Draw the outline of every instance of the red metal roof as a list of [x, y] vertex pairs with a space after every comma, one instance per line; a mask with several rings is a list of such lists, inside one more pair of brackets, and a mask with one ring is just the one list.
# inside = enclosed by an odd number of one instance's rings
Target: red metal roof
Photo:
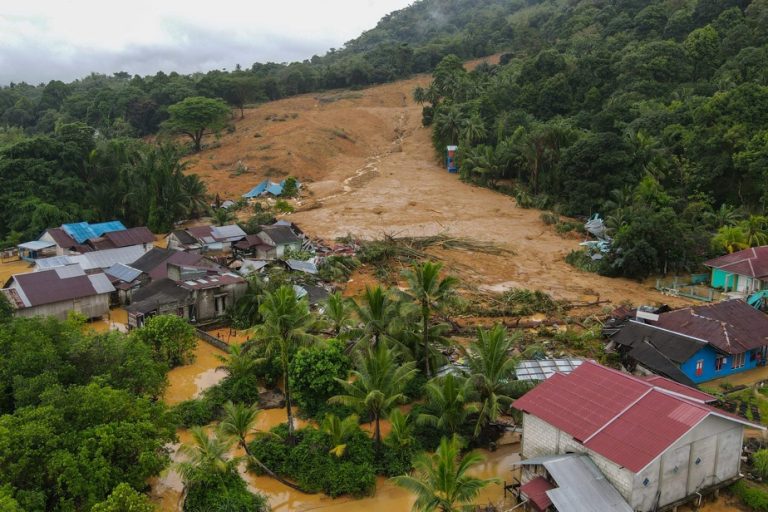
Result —
[[530, 502], [535, 505], [538, 510], [543, 511], [552, 505], [552, 501], [545, 492], [556, 487], [540, 475], [520, 486], [520, 492], [527, 496]]
[[672, 392], [686, 396], [696, 401], [700, 401], [706, 403], [717, 401], [717, 398], [709, 394], [703, 392], [699, 390], [674, 381], [665, 377], [656, 375], [650, 375], [643, 379], [656, 387], [662, 388]]
[[708, 342], [717, 349], [729, 354], [737, 354], [768, 345], [768, 316], [739, 299], [734, 299], [721, 302], [690, 307], [663, 313], [659, 317], [658, 321], [648, 323], [662, 328]]
[[58, 246], [65, 249], [68, 249], [77, 245], [76, 241], [66, 233], [63, 229], [59, 228], [51, 228], [47, 230], [47, 232]]
[[746, 276], [759, 278], [768, 276], [768, 246], [761, 246], [743, 250], [706, 261], [703, 265], [713, 268], [721, 269], [727, 272]]
[[98, 294], [88, 276], [84, 274], [64, 277], [55, 269], [44, 271], [13, 275], [16, 282], [28, 299], [31, 307], [91, 296]]
[[682, 385], [671, 386], [667, 379], [643, 379], [602, 366], [592, 361], [586, 361], [569, 375], [557, 374], [545, 381], [513, 403], [515, 408], [538, 417], [572, 436], [586, 447], [635, 472], [642, 470], [676, 441], [707, 416], [712, 414], [750, 426], [762, 428], [743, 419], [702, 403], [703, 397], [711, 397], [695, 390], [684, 390]]

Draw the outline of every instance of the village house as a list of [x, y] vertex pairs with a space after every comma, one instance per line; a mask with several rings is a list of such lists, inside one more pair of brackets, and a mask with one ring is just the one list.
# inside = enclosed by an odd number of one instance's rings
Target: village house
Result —
[[[286, 180], [276, 183], [266, 179], [241, 196], [250, 202], [262, 196], [270, 195], [276, 197], [282, 196], [285, 186]], [[297, 188], [301, 187], [300, 182], [296, 181]]]
[[83, 223], [65, 224], [58, 228], [47, 229], [38, 240], [23, 243], [18, 245], [20, 259], [33, 262], [46, 257], [84, 254], [89, 252], [130, 247], [142, 247], [146, 253], [154, 244], [154, 235], [147, 227], [138, 227], [126, 229], [124, 225], [118, 221], [111, 221], [106, 223], [94, 224]]
[[250, 257], [257, 260], [266, 260], [283, 259], [288, 254], [293, 251], [300, 251], [305, 241], [296, 234], [291, 224], [278, 222], [272, 225], [266, 226], [262, 226], [258, 234], [254, 235], [248, 235], [242, 240], [234, 244], [233, 249], [236, 256], [241, 257]]
[[[739, 479], [744, 428], [765, 428], [707, 405], [716, 399], [705, 393], [658, 376], [644, 379], [604, 367], [592, 361], [585, 361], [569, 375], [555, 374], [514, 402], [512, 406], [523, 413], [522, 463], [523, 468], [521, 492], [527, 496], [536, 495], [541, 499], [537, 510], [546, 510], [552, 503], [559, 511], [592, 510], [633, 510], [643, 512], [669, 509], [698, 497], [698, 493], [712, 492]], [[626, 503], [607, 508], [604, 501], [613, 499], [607, 494], [596, 494], [594, 503], [586, 503], [591, 509], [562, 499], [569, 491], [560, 491], [558, 484], [565, 483], [569, 489], [584, 471], [570, 472], [563, 476], [547, 472], [548, 465], [568, 454], [586, 455], [601, 474], [592, 473], [590, 479], [597, 480], [603, 477], [616, 489]], [[587, 481], [577, 485], [597, 487], [595, 482]]]
[[130, 328], [140, 327], [147, 318], [159, 314], [175, 314], [193, 323], [205, 323], [224, 317], [227, 311], [245, 291], [247, 284], [243, 278], [233, 273], [215, 269], [200, 267], [190, 267], [167, 262], [166, 277], [161, 278], [133, 292], [132, 303], [126, 307], [128, 314], [128, 323]]
[[710, 283], [713, 288], [721, 289], [726, 292], [737, 292], [746, 295], [768, 288], [768, 246], [762, 246], [743, 250], [706, 261], [704, 265], [712, 270]]
[[750, 370], [765, 364], [768, 353], [768, 316], [738, 298], [716, 303], [693, 306], [657, 314], [646, 313], [628, 321], [611, 339], [630, 367], [639, 364], [650, 370], [687, 385], [692, 385]]
[[232, 246], [236, 243], [246, 238], [246, 233], [236, 224], [221, 226], [212, 226], [208, 225], [191, 227], [184, 230], [177, 230], [168, 235], [168, 248], [174, 250], [190, 252], [211, 253], [216, 253], [229, 254], [232, 250]]
[[47, 258], [39, 259], [35, 261], [35, 270], [40, 271], [63, 266], [78, 265], [88, 272], [99, 269], [103, 270], [109, 268], [118, 263], [127, 264], [131, 263], [145, 254], [151, 246], [139, 245], [132, 245], [126, 247], [107, 249], [66, 256], [58, 256]]
[[84, 315], [87, 319], [100, 317], [109, 312], [110, 294], [116, 290], [102, 271], [87, 274], [79, 265], [67, 265], [44, 271], [13, 275], [5, 284], [1, 291], [15, 310], [15, 315], [27, 317], [40, 316], [51, 316], [62, 320], [66, 319], [70, 311]]

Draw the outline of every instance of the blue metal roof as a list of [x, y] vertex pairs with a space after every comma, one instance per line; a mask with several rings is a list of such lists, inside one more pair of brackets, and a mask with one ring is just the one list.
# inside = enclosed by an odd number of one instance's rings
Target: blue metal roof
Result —
[[267, 188], [269, 184], [269, 180], [264, 180], [241, 197], [250, 198], [257, 197], [261, 195]]
[[82, 243], [91, 238], [95, 238], [109, 232], [126, 230], [126, 227], [119, 221], [115, 221], [93, 224], [92, 225], [87, 222], [81, 222], [61, 225], [62, 229], [78, 243]]

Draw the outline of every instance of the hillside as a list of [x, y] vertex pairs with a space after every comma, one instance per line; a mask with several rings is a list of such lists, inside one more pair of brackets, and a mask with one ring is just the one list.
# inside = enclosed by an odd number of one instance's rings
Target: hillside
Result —
[[[434, 254], [446, 261], [450, 271], [479, 287], [500, 291], [512, 287], [539, 289], [568, 300], [594, 300], [597, 295], [612, 302], [655, 303], [670, 299], [635, 281], [605, 278], [573, 269], [562, 260], [566, 254], [578, 246], [579, 239], [560, 237], [539, 219], [540, 211], [517, 208], [512, 198], [487, 189], [465, 184], [436, 164], [430, 141], [430, 130], [421, 126], [421, 109], [411, 98], [412, 89], [429, 82], [428, 75], [358, 91], [303, 96], [272, 102], [246, 111], [246, 119], [236, 122], [236, 131], [190, 159], [189, 171], [198, 173], [213, 192], [234, 200], [265, 177], [276, 179], [289, 172], [305, 183], [301, 211], [287, 217], [311, 235], [329, 240], [351, 233], [373, 238], [388, 234], [420, 236], [440, 233], [492, 242], [516, 252], [512, 257], [442, 250]], [[249, 167], [247, 172], [236, 173], [238, 161]]]

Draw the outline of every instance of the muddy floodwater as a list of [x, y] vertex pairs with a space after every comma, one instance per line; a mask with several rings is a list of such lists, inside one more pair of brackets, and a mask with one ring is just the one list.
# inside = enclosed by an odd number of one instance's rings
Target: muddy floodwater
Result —
[[[269, 477], [259, 476], [244, 472], [243, 477], [251, 490], [265, 493], [274, 512], [303, 512], [318, 510], [330, 512], [398, 512], [411, 510], [415, 498], [408, 492], [394, 485], [384, 477], [378, 477], [375, 496], [358, 499], [345, 497], [333, 499], [322, 494], [308, 495], [292, 489]], [[218, 383], [226, 375], [218, 368], [222, 362], [216, 357], [224, 352], [200, 341], [195, 351], [196, 359], [193, 364], [177, 368], [168, 373], [169, 384], [163, 400], [170, 405], [199, 396], [202, 391]], [[481, 451], [486, 460], [474, 469], [472, 474], [482, 478], [499, 478], [503, 483], [489, 485], [483, 490], [476, 503], [480, 505], [495, 504], [499, 510], [507, 510], [515, 505], [514, 498], [509, 496], [504, 500], [503, 481], [511, 482], [513, 475], [512, 464], [519, 460], [520, 444], [505, 444], [494, 452]], [[152, 490], [149, 496], [162, 512], [177, 512], [181, 510], [180, 499], [183, 489], [183, 484], [177, 473], [171, 469], [150, 482]], [[262, 410], [256, 429], [268, 430], [274, 426], [287, 421], [285, 409]], [[706, 512], [738, 512], [744, 510], [731, 502], [728, 497], [722, 497], [715, 502], [709, 500], [699, 510]], [[176, 452], [180, 444], [190, 442], [191, 436], [187, 430], [178, 430], [179, 444], [171, 446], [173, 460], [180, 460]], [[382, 422], [382, 432], [386, 433], [389, 427], [388, 422]], [[304, 427], [307, 423], [297, 419], [296, 428]], [[362, 428], [372, 432], [372, 424], [364, 424]], [[226, 339], [225, 332], [219, 332], [218, 337]], [[694, 510], [682, 506], [680, 510]]]

